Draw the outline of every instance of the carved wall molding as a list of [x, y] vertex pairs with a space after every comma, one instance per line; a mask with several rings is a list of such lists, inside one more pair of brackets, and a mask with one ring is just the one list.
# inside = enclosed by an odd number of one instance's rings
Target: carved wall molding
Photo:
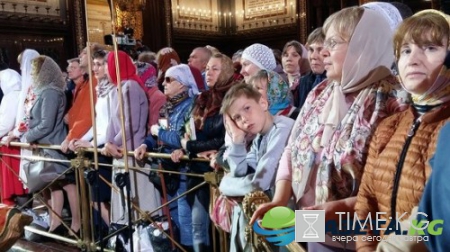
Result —
[[172, 38], [173, 33], [172, 16], [172, 5], [170, 0], [164, 0], [164, 4], [165, 14], [164, 12], [165, 17], [165, 21], [164, 25], [166, 29], [166, 34], [167, 46], [171, 47], [173, 45]]
[[75, 37], [77, 48], [77, 52], [79, 53], [85, 47], [87, 39], [86, 36], [86, 30], [85, 15], [84, 11], [85, 7], [85, 1], [83, 0], [72, 0], [73, 14], [74, 16], [72, 20], [73, 20], [75, 29]]
[[300, 31], [299, 34], [300, 36], [299, 41], [302, 43], [306, 43], [307, 38], [308, 34], [308, 29], [307, 10], [307, 0], [299, 0], [299, 5], [298, 3], [299, 9], [299, 27]]

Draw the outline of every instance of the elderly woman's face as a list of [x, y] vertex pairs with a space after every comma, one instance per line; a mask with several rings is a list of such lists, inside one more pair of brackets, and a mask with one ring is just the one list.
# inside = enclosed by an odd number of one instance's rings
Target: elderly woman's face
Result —
[[241, 64], [242, 66], [240, 74], [243, 75], [244, 79], [245, 82], [248, 83], [249, 79], [254, 75], [261, 69], [250, 61], [245, 59], [241, 58]]
[[[448, 41], [442, 40], [442, 46], [432, 44], [432, 43], [422, 46], [417, 45], [412, 41], [404, 41], [400, 49], [400, 54], [398, 62], [398, 67], [400, 78], [407, 90], [411, 93], [420, 95], [425, 93], [434, 83], [438, 75], [446, 56], [447, 52]], [[430, 33], [423, 35], [426, 36], [431, 37]]]
[[164, 93], [167, 97], [172, 98], [181, 93], [185, 90], [185, 86], [184, 86], [174, 78], [170, 77], [166, 75], [165, 79], [163, 83], [164, 89]]
[[320, 54], [324, 57], [324, 61], [323, 59], [325, 69], [327, 72], [326, 74], [328, 79], [339, 82], [341, 81], [344, 62], [347, 54], [348, 46], [348, 39], [342, 37], [342, 35], [337, 32], [334, 27], [330, 27], [327, 32], [326, 35], [323, 49]]

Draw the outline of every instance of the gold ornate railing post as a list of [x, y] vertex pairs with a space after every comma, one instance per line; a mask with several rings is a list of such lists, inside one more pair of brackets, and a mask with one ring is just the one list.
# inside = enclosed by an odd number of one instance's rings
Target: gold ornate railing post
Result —
[[84, 178], [84, 172], [91, 167], [92, 161], [85, 157], [85, 152], [80, 148], [77, 153], [77, 157], [71, 160], [71, 164], [74, 170], [78, 185], [79, 191], [79, 197], [78, 202], [80, 203], [81, 231], [81, 237], [77, 237], [81, 249], [85, 249], [87, 251], [96, 251], [96, 246], [92, 243], [91, 236], [90, 227], [92, 226], [90, 222], [91, 218], [90, 203], [87, 199], [89, 194], [88, 189], [86, 182]]

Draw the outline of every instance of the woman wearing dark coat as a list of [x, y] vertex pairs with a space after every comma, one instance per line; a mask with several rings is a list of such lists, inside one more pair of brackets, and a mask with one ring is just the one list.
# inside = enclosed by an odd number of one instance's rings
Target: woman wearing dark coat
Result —
[[[206, 67], [205, 75], [205, 79], [209, 89], [201, 93], [196, 99], [192, 108], [192, 112], [187, 115], [185, 131], [182, 132], [181, 149], [175, 150], [172, 154], [172, 160], [179, 163], [179, 158], [183, 155], [196, 156], [200, 153], [210, 151], [217, 151], [224, 144], [225, 132], [223, 121], [223, 117], [219, 113], [223, 98], [228, 90], [234, 83], [233, 79], [234, 69], [231, 59], [222, 54], [215, 54], [210, 59]], [[210, 251], [209, 218], [208, 210], [209, 202], [209, 187], [206, 185], [187, 195], [187, 200], [191, 209], [192, 217], [192, 228], [194, 251]], [[189, 165], [189, 171], [195, 173], [202, 174], [211, 170], [208, 163], [204, 162], [191, 162]], [[188, 190], [201, 183], [204, 179], [193, 177], [187, 177], [187, 188]]]

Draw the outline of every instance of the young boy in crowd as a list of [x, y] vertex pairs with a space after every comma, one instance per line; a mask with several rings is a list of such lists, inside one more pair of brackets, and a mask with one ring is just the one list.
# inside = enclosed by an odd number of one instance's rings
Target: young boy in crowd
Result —
[[[232, 142], [229, 146], [224, 157], [229, 165], [230, 171], [222, 180], [220, 184], [220, 190], [223, 195], [236, 198], [242, 198], [247, 194], [259, 190], [266, 192], [271, 197], [275, 177], [278, 166], [278, 163], [288, 139], [294, 120], [284, 116], [272, 116], [268, 109], [268, 101], [254, 88], [247, 84], [239, 84], [232, 87], [227, 93], [222, 103], [221, 112], [225, 118], [225, 126], [228, 134], [231, 136]], [[245, 239], [245, 228], [248, 224], [248, 220], [245, 216], [239, 203], [233, 210], [231, 230], [231, 240], [230, 251], [243, 251], [250, 248]], [[245, 137], [247, 133], [256, 135], [249, 152], [246, 151]]]

